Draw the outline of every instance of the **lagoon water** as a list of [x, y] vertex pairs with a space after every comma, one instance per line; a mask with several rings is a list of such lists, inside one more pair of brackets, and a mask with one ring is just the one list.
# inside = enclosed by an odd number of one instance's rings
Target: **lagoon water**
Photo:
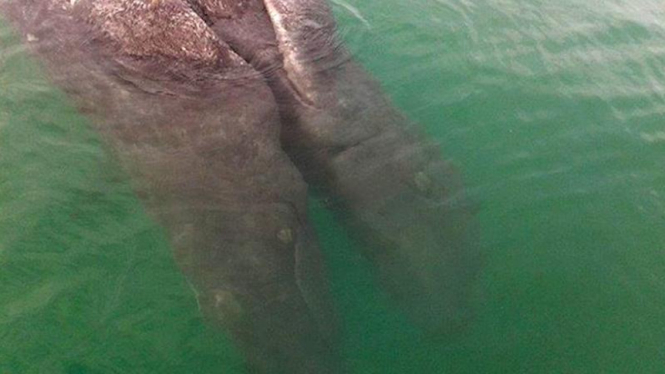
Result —
[[[357, 58], [379, 79], [394, 102], [441, 144], [443, 152], [464, 174], [469, 195], [477, 202], [486, 264], [474, 296], [477, 314], [471, 328], [459, 336], [428, 340], [404, 318], [374, 284], [370, 267], [323, 206], [313, 199], [311, 211], [329, 264], [334, 294], [344, 325], [344, 357], [355, 374], [527, 373], [662, 373], [665, 369], [665, 3], [660, 0], [416, 0], [332, 0], [342, 36]], [[64, 95], [48, 84], [42, 71], [6, 26], [0, 27], [0, 374], [214, 373], [242, 374], [242, 359], [227, 339], [206, 329], [192, 293], [173, 262], [163, 232], [147, 218], [121, 170]]]

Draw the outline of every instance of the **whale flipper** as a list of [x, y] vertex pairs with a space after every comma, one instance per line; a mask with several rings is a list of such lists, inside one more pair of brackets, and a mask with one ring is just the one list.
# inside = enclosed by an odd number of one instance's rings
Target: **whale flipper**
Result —
[[263, 42], [265, 52], [245, 51], [232, 39], [225, 39], [244, 56], [274, 56], [271, 65], [263, 61], [254, 65], [259, 69], [268, 67], [265, 73], [279, 105], [282, 118], [284, 146], [308, 182], [332, 201], [347, 228], [361, 240], [366, 253], [376, 266], [379, 278], [407, 314], [426, 331], [450, 332], [464, 328], [471, 318], [470, 301], [473, 287], [482, 263], [482, 256], [477, 241], [477, 226], [472, 205], [466, 196], [460, 172], [441, 156], [438, 145], [426, 139], [421, 130], [390, 103], [377, 84], [349, 55], [335, 35], [336, 27], [332, 13], [325, 0], [262, 0], [273, 28], [275, 41], [271, 43]]

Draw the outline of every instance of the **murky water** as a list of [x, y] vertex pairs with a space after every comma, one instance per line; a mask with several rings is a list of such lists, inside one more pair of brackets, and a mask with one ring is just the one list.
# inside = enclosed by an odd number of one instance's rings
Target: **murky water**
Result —
[[[344, 354], [354, 373], [659, 373], [665, 365], [665, 75], [665, 3], [656, 0], [608, 1], [465, 0], [379, 1], [333, 0], [341, 32], [354, 54], [381, 81], [398, 106], [425, 128], [464, 173], [469, 193], [478, 204], [486, 264], [476, 295], [477, 315], [472, 329], [456, 339], [428, 340], [405, 320], [373, 283], [369, 266], [325, 209], [313, 200], [312, 214], [331, 268], [333, 289], [345, 328]], [[173, 262], [163, 232], [148, 219], [130, 189], [127, 180], [82, 116], [69, 106], [65, 96], [48, 85], [37, 63], [30, 59], [6, 26], [0, 33], [0, 373], [242, 373], [242, 359], [226, 339], [205, 328], [190, 289]]]

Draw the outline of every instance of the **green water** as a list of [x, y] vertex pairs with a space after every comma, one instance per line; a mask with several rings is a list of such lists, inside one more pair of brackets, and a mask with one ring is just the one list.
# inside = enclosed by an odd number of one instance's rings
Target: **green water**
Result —
[[[465, 175], [469, 194], [478, 202], [486, 264], [476, 293], [477, 317], [471, 330], [455, 340], [427, 341], [390, 304], [373, 283], [369, 267], [329, 214], [314, 201], [311, 212], [330, 266], [333, 289], [345, 328], [344, 355], [353, 373], [665, 373], [665, 3], [655, 0], [558, 0], [460, 0], [380, 1], [338, 0], [333, 4], [348, 46], [384, 85], [396, 104], [427, 130]], [[0, 39], [0, 374], [213, 373], [242, 373], [242, 359], [225, 338], [205, 328], [192, 293], [175, 266], [162, 231], [147, 219], [118, 167], [63, 95], [47, 84], [36, 62], [29, 59], [8, 30], [2, 27]]]

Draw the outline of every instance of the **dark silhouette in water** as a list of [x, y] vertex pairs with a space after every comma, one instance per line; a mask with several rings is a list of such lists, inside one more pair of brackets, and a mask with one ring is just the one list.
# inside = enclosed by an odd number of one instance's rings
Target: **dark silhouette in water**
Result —
[[464, 197], [459, 174], [439, 156], [437, 144], [429, 143], [409, 121], [390, 104], [364, 70], [351, 60], [335, 38], [335, 23], [325, 0], [11, 0], [0, 2], [0, 10], [21, 33], [32, 51], [43, 61], [53, 81], [69, 95], [81, 112], [87, 115], [133, 178], [136, 190], [150, 214], [168, 230], [178, 265], [193, 285], [204, 314], [211, 323], [223, 326], [245, 353], [251, 369], [261, 373], [342, 373], [342, 362], [337, 356], [335, 319], [317, 241], [306, 216], [307, 185], [329, 198], [340, 219], [361, 241], [387, 290], [418, 326], [444, 334], [462, 328], [469, 321], [468, 298], [481, 261], [473, 239], [473, 219]]

